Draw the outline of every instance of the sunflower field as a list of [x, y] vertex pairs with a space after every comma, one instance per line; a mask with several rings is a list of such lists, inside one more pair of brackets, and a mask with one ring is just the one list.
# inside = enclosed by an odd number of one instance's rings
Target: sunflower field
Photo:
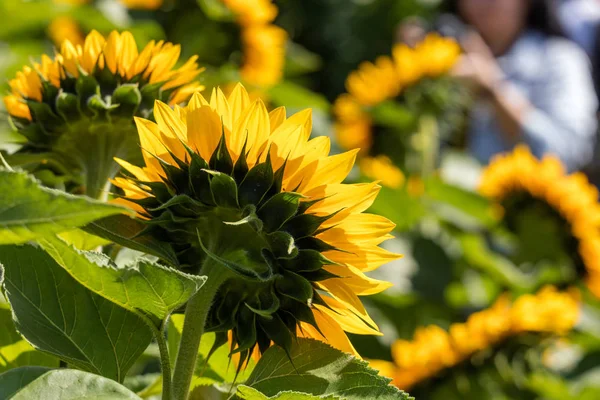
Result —
[[[450, 73], [463, 52], [457, 40], [434, 29], [441, 1], [379, 0], [0, 0], [0, 72], [3, 98], [0, 113], [0, 400], [150, 399], [333, 400], [381, 399], [456, 400], [600, 399], [600, 206], [598, 189], [582, 172], [570, 172], [555, 155], [538, 158], [523, 144], [481, 166], [468, 153], [464, 142], [468, 116], [475, 100], [470, 90]], [[417, 19], [429, 28], [414, 44], [398, 41], [400, 22]]]

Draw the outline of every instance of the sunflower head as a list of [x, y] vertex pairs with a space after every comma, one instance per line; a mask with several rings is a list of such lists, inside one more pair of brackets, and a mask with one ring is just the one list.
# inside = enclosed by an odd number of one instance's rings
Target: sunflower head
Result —
[[[151, 118], [154, 100], [158, 99], [172, 103], [178, 103], [187, 99], [194, 92], [202, 87], [193, 81], [201, 71], [193, 57], [180, 67], [176, 68], [181, 47], [169, 43], [151, 41], [140, 53], [131, 33], [114, 31], [106, 38], [94, 30], [85, 39], [83, 45], [74, 44], [69, 40], [65, 40], [54, 58], [43, 55], [40, 62], [23, 68], [9, 83], [11, 93], [3, 98], [13, 125], [27, 140], [20, 153], [50, 154], [63, 171], [75, 171], [68, 177], [69, 183], [95, 197], [101, 188], [116, 171], [117, 166], [111, 159], [117, 155], [129, 159], [139, 152], [132, 116]], [[90, 182], [91, 176], [78, 176], [84, 170], [102, 177], [101, 182]], [[84, 165], [88, 161], [92, 162], [95, 157], [106, 163], [99, 165]]]
[[251, 102], [245, 89], [239, 84], [227, 99], [219, 88], [213, 92], [209, 101], [196, 93], [186, 108], [172, 109], [160, 101], [155, 106], [156, 123], [140, 118], [136, 119], [146, 165], [140, 169], [120, 160], [130, 176], [116, 178], [113, 182], [123, 190], [124, 196], [118, 201], [134, 208], [149, 226], [147, 232], [172, 245], [179, 256], [181, 267], [192, 273], [210, 273], [216, 268], [230, 273], [218, 292], [208, 315], [207, 329], [224, 334], [231, 330], [236, 351], [248, 354], [257, 346], [262, 351], [273, 342], [287, 349], [296, 335], [316, 337], [346, 351], [354, 351], [344, 332], [377, 334], [377, 329], [357, 297], [383, 291], [390, 284], [369, 278], [363, 273], [399, 256], [381, 249], [378, 245], [389, 237], [393, 224], [384, 218], [362, 212], [373, 202], [379, 188], [376, 184], [341, 184], [354, 163], [355, 151], [329, 157], [329, 139], [325, 137], [309, 138], [311, 127], [311, 111], [307, 110], [286, 118], [285, 109], [279, 108], [268, 114], [261, 100]]
[[[345, 149], [359, 147], [363, 155], [375, 156], [381, 154], [385, 154], [408, 169], [418, 160], [415, 155], [423, 151], [422, 141], [417, 140], [419, 119], [432, 116], [436, 122], [440, 136], [445, 137], [451, 134], [461, 122], [468, 97], [454, 80], [447, 78], [447, 74], [457, 61], [462, 50], [455, 40], [431, 34], [413, 48], [403, 44], [394, 46], [390, 55], [379, 56], [374, 62], [363, 62], [346, 79], [346, 93], [338, 97], [334, 105], [334, 113], [336, 117], [335, 131], [339, 144]], [[391, 148], [403, 148], [407, 157], [400, 157], [387, 151]]]
[[526, 146], [519, 146], [511, 153], [497, 156], [483, 172], [479, 189], [482, 194], [498, 202], [504, 209], [504, 218], [510, 228], [515, 228], [515, 220], [526, 211], [544, 212], [546, 216], [560, 228], [555, 235], [559, 243], [563, 244], [570, 258], [574, 259], [575, 273], [571, 277], [578, 278], [584, 275], [589, 288], [596, 296], [600, 295], [600, 232], [600, 204], [598, 200], [598, 189], [581, 173], [568, 174], [558, 158], [546, 155], [542, 160], [538, 160]]
[[443, 370], [454, 367], [481, 351], [495, 348], [509, 338], [526, 333], [536, 333], [562, 335], [574, 328], [578, 321], [580, 312], [579, 296], [576, 291], [559, 292], [555, 287], [546, 286], [536, 294], [522, 295], [512, 302], [507, 295], [501, 296], [490, 308], [474, 313], [465, 322], [452, 324], [447, 331], [435, 325], [417, 328], [412, 340], [397, 340], [392, 347], [393, 363], [376, 361], [372, 364], [376, 367], [381, 366], [384, 373], [393, 378], [394, 384], [403, 389], [407, 389], [427, 379], [440, 374]]

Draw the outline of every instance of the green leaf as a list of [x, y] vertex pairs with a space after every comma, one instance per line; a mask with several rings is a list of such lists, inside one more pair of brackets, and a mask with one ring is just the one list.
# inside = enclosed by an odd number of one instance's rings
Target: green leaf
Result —
[[308, 107], [322, 111], [328, 112], [331, 106], [327, 99], [322, 94], [316, 93], [297, 84], [289, 81], [283, 81], [269, 89], [268, 92], [272, 102], [277, 105], [284, 105], [289, 108], [304, 108]]
[[90, 234], [86, 232], [81, 229], [76, 229], [68, 231], [56, 235], [66, 242], [74, 246], [75, 248], [83, 250], [92, 250], [96, 249], [100, 246], [104, 246], [110, 244], [111, 242], [105, 239], [95, 235]]
[[371, 109], [371, 114], [374, 120], [377, 124], [398, 129], [403, 132], [409, 133], [414, 126], [415, 122], [415, 118], [414, 113], [410, 111], [407, 107], [394, 101], [386, 101], [379, 104]]
[[167, 262], [171, 265], [177, 266], [179, 264], [175, 253], [169, 245], [156, 240], [150, 235], [142, 234], [147, 227], [144, 223], [124, 215], [115, 215], [95, 221], [87, 225], [83, 229], [90, 233], [101, 237], [128, 248], [156, 256]]
[[39, 243], [54, 259], [61, 266], [77, 281], [91, 291], [143, 318], [147, 318], [160, 329], [163, 323], [172, 312], [187, 302], [204, 284], [206, 277], [186, 274], [143, 258], [138, 260], [134, 265], [119, 268], [107, 257], [100, 253], [96, 253], [79, 251], [58, 238], [46, 238]]
[[487, 227], [495, 225], [498, 221], [498, 214], [490, 201], [477, 193], [468, 191], [459, 187], [445, 183], [439, 178], [433, 177], [425, 181], [426, 194], [428, 198], [438, 203], [450, 206], [463, 213], [465, 216], [475, 220]]
[[202, 10], [210, 19], [218, 21], [232, 21], [235, 19], [235, 15], [232, 12], [222, 1], [218, 0], [197, 0], [198, 5]]
[[93, 293], [79, 283], [73, 278], [45, 252], [39, 248], [30, 245], [18, 246], [0, 246], [0, 263], [3, 267], [3, 287], [12, 308], [17, 329], [34, 347], [55, 355], [78, 368], [102, 375], [114, 380], [122, 381], [127, 371], [151, 341], [151, 331], [141, 318], [130, 312]]
[[13, 398], [21, 389], [37, 379], [37, 378], [52, 370], [48, 368], [36, 366], [30, 366], [28, 367], [23, 367], [12, 369], [0, 375], [0, 399], [7, 400]]
[[283, 349], [277, 346], [270, 347], [262, 356], [245, 385], [252, 387], [267, 396], [274, 396], [284, 391], [296, 391], [316, 395], [333, 395], [347, 400], [360, 399], [409, 399], [409, 395], [394, 387], [389, 385], [390, 379], [379, 376], [376, 370], [369, 367], [367, 363], [317, 340], [309, 339], [298, 339], [291, 348], [289, 357]]
[[25, 340], [20, 335], [17, 331], [14, 324], [11, 311], [7, 303], [2, 303], [0, 306], [0, 373], [17, 367], [30, 366], [58, 367], [59, 363], [58, 359], [50, 355], [41, 352], [35, 349]]
[[15, 171], [10, 171], [0, 167], [0, 244], [19, 244], [45, 236], [60, 233], [89, 223], [97, 219], [111, 215], [122, 213], [127, 210], [122, 207], [104, 203], [80, 196], [74, 196], [60, 191], [41, 187], [37, 181], [23, 172]]
[[236, 396], [241, 400], [335, 400], [341, 398], [331, 395], [321, 396], [317, 396], [310, 394], [293, 391], [285, 391], [281, 392], [276, 395], [269, 397], [263, 394], [257, 390], [251, 387], [243, 385], [237, 387]]
[[[42, 371], [37, 370], [9, 373], [0, 375], [0, 388], [4, 382], [14, 388], [19, 387], [17, 392], [3, 399], [20, 400], [43, 399], [76, 400], [86, 399], [93, 400], [141, 400], [138, 396], [125, 387], [116, 382], [109, 379], [82, 371], [67, 369], [50, 370], [35, 378], [35, 375]], [[23, 382], [17, 381], [24, 376], [27, 380]]]

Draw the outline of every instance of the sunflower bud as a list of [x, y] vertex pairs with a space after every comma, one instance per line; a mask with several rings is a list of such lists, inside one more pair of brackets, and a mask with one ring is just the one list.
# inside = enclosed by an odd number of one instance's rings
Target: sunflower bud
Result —
[[257, 346], [262, 352], [273, 342], [288, 350], [296, 335], [316, 337], [350, 353], [354, 351], [344, 331], [362, 334], [378, 334], [377, 328], [366, 312], [357, 296], [377, 293], [388, 287], [388, 283], [369, 278], [363, 273], [399, 256], [377, 247], [395, 226], [383, 217], [362, 213], [373, 201], [379, 189], [376, 184], [341, 185], [353, 165], [356, 151], [329, 157], [329, 138], [321, 137], [310, 140], [311, 112], [304, 111], [287, 118], [283, 107], [268, 114], [261, 99], [251, 103], [245, 89], [239, 84], [227, 99], [218, 88], [209, 101], [196, 93], [187, 107], [174, 110], [158, 101], [154, 111], [157, 123], [137, 118], [137, 123], [146, 165], [142, 169], [120, 161], [131, 176], [115, 178], [114, 183], [123, 189], [124, 197], [117, 200], [135, 209], [148, 225], [147, 233], [171, 244], [177, 252], [181, 266], [190, 272], [211, 275], [215, 269], [228, 271], [227, 278], [215, 295], [207, 319], [205, 330], [219, 332], [224, 337], [231, 330], [235, 351], [247, 356]]
[[179, 57], [180, 47], [169, 43], [151, 41], [140, 53], [130, 32], [118, 33], [114, 30], [107, 39], [94, 30], [86, 38], [83, 46], [73, 44], [67, 39], [53, 60], [44, 54], [40, 63], [24, 67], [10, 83], [11, 93], [4, 100], [13, 125], [28, 140], [17, 155], [27, 155], [38, 162], [34, 168], [59, 165], [53, 172], [61, 171], [67, 190], [84, 193], [97, 198], [108, 181], [119, 170], [112, 158], [116, 156], [130, 160], [141, 159], [133, 120], [134, 116], [152, 117], [152, 106], [156, 99], [176, 103], [186, 100], [192, 92], [202, 88], [191, 81], [200, 73], [194, 57], [178, 69], [173, 68]]

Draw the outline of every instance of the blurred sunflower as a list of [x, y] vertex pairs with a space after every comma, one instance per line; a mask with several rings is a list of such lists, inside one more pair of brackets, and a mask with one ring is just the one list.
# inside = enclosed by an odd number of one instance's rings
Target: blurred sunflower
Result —
[[309, 140], [312, 125], [310, 109], [286, 118], [285, 108], [279, 108], [268, 113], [261, 99], [251, 102], [245, 89], [238, 84], [227, 99], [220, 89], [214, 90], [209, 101], [197, 93], [185, 108], [172, 109], [162, 102], [155, 104], [156, 123], [136, 117], [141, 144], [144, 149], [145, 166], [140, 168], [119, 160], [130, 175], [116, 178], [113, 183], [122, 189], [124, 196], [116, 201], [134, 209], [149, 226], [149, 233], [173, 246], [185, 271], [208, 275], [211, 300], [205, 326], [207, 331], [216, 331], [226, 339], [228, 330], [232, 332], [234, 350], [247, 358], [256, 347], [263, 351], [273, 342], [288, 351], [295, 336], [314, 337], [342, 350], [357, 354], [345, 333], [380, 334], [358, 297], [381, 292], [392, 284], [367, 277], [364, 273], [401, 256], [384, 250], [378, 245], [389, 238], [394, 225], [384, 217], [363, 213], [374, 200], [379, 190], [378, 184], [341, 184], [355, 162], [356, 150], [329, 157], [330, 142], [326, 136]]
[[[228, 32], [226, 21], [235, 21], [236, 28], [229, 32], [235, 38], [229, 38], [224, 41], [233, 43], [233, 48], [217, 49], [216, 53], [224, 52], [223, 57], [227, 58], [239, 51], [242, 55], [239, 65], [240, 78], [248, 85], [260, 88], [268, 87], [277, 83], [282, 79], [285, 60], [285, 48], [287, 40], [287, 32], [272, 23], [278, 15], [278, 9], [271, 0], [218, 0], [226, 9], [224, 13], [230, 12], [228, 16], [222, 16], [216, 20], [219, 25], [215, 28], [222, 34]], [[120, 0], [127, 7], [133, 9], [142, 9], [155, 10], [161, 7], [163, 0]], [[172, 19], [175, 30], [179, 25], [179, 15], [184, 14], [195, 15], [199, 10], [191, 10], [184, 5], [175, 3], [175, 10], [169, 10], [168, 14], [176, 15]], [[220, 68], [228, 59], [215, 60], [215, 67]], [[209, 30], [210, 34], [217, 36], [214, 31]], [[203, 40], [198, 43], [206, 44]], [[211, 22], [209, 17], [207, 25]], [[215, 53], [209, 56], [214, 57]]]
[[[346, 84], [347, 93], [339, 96], [334, 105], [334, 113], [336, 117], [335, 131], [338, 141], [343, 148], [351, 148], [360, 147], [362, 155], [385, 154], [392, 158], [396, 157], [388, 152], [390, 148], [412, 146], [411, 141], [406, 139], [409, 135], [394, 135], [393, 131], [400, 130], [404, 133], [411, 133], [417, 131], [414, 120], [424, 114], [432, 114], [438, 118], [449, 109], [450, 99], [446, 92], [450, 90], [444, 78], [457, 60], [461, 52], [459, 45], [452, 39], [432, 33], [413, 48], [400, 44], [393, 47], [391, 56], [379, 56], [374, 63], [364, 62], [347, 77]], [[453, 96], [452, 103], [460, 103]], [[394, 160], [397, 164], [401, 164], [403, 160]]]
[[597, 188], [591, 184], [583, 173], [567, 174], [559, 159], [553, 156], [546, 156], [541, 160], [536, 159], [526, 146], [518, 146], [512, 153], [497, 156], [483, 172], [479, 189], [482, 194], [499, 202], [505, 207], [504, 217], [506, 221], [529, 205], [535, 206], [539, 201], [541, 207], [549, 207], [555, 216], [562, 220], [560, 225], [566, 227], [564, 242], [568, 248], [567, 253], [575, 255], [575, 266], [578, 272], [585, 272], [588, 287], [593, 294], [600, 298], [600, 207]]
[[72, 18], [68, 16], [61, 16], [52, 20], [47, 30], [50, 38], [55, 45], [60, 48], [63, 42], [67, 40], [71, 42], [75, 46], [84, 46], [85, 37], [76, 21]]
[[407, 389], [425, 380], [440, 374], [443, 370], [454, 367], [481, 351], [496, 347], [508, 338], [528, 332], [557, 335], [564, 335], [574, 327], [578, 321], [580, 312], [579, 297], [577, 291], [561, 292], [551, 286], [547, 286], [534, 295], [530, 294], [520, 296], [512, 303], [506, 295], [500, 297], [493, 306], [488, 309], [472, 314], [465, 323], [453, 323], [447, 331], [435, 325], [418, 328], [412, 341], [398, 340], [392, 345], [392, 355], [394, 362], [374, 360], [370, 362], [372, 367], [379, 370], [381, 374], [392, 378], [395, 385], [403, 389]]
[[42, 55], [41, 62], [23, 68], [9, 83], [11, 93], [3, 98], [12, 123], [27, 141], [11, 159], [17, 162], [25, 158], [30, 165], [35, 159], [42, 166], [55, 165], [64, 175], [65, 189], [74, 192], [82, 192], [94, 197], [101, 195], [110, 178], [114, 177], [119, 168], [112, 158], [118, 156], [128, 159], [140, 157], [132, 116], [152, 117], [152, 104], [158, 99], [174, 104], [187, 100], [193, 92], [201, 90], [202, 86], [194, 80], [201, 71], [194, 56], [181, 66], [174, 68], [179, 59], [180, 47], [171, 43], [151, 41], [140, 53], [131, 33], [113, 31], [106, 39], [95, 30], [86, 37], [83, 45], [76, 45], [66, 39], [54, 58]]

